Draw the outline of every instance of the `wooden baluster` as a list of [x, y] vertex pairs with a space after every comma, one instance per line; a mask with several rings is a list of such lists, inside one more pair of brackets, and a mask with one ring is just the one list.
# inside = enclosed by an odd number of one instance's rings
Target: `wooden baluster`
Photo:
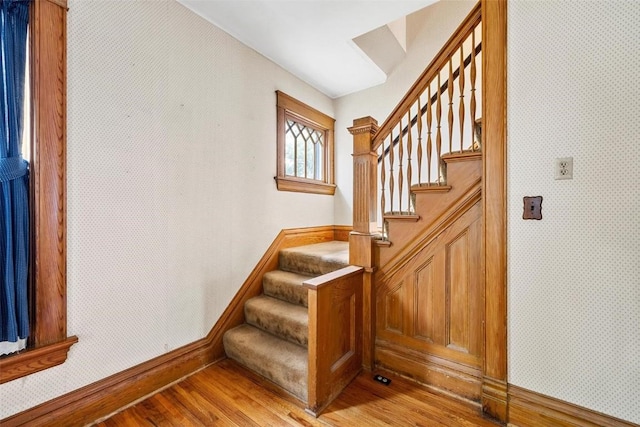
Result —
[[429, 84], [428, 89], [428, 100], [426, 116], [427, 134], [426, 150], [427, 154], [427, 180], [428, 184], [431, 184], [431, 173], [432, 151], [432, 117], [431, 84]]
[[403, 162], [404, 146], [403, 135], [402, 118], [400, 118], [399, 123], [400, 130], [399, 135], [398, 149], [399, 159], [398, 184], [399, 206], [399, 212], [402, 213], [403, 186], [404, 181], [403, 172]]
[[391, 130], [390, 135], [389, 158], [390, 169], [389, 170], [389, 190], [390, 208], [390, 212], [393, 213], [394, 209], [394, 168], [393, 170], [394, 162], [393, 130]]
[[[385, 211], [385, 202], [386, 204], [385, 195], [386, 173], [385, 157], [386, 158], [384, 142], [384, 138], [381, 145], [382, 152], [381, 156], [382, 156], [380, 176], [381, 184], [381, 196], [380, 200], [381, 206], [381, 215], [384, 215]], [[382, 219], [383, 225], [384, 223], [384, 219]], [[383, 235], [384, 238], [384, 232]]]
[[422, 144], [422, 111], [420, 101], [420, 97], [418, 97], [418, 104], [417, 127], [417, 134], [418, 138], [417, 151], [418, 180], [418, 184], [422, 184], [421, 174], [422, 166], [422, 157], [423, 153]]
[[464, 129], [464, 120], [465, 110], [464, 99], [465, 77], [464, 57], [463, 50], [463, 44], [460, 47], [460, 59], [459, 86], [460, 95], [459, 116], [460, 140], [460, 152], [463, 153]]
[[407, 189], [408, 197], [407, 201], [408, 207], [408, 211], [411, 212], [411, 192], [412, 170], [412, 166], [411, 162], [412, 160], [411, 156], [412, 148], [412, 134], [411, 123], [410, 108], [407, 112], [408, 123], [407, 126], [408, 135], [407, 144], [408, 161], [407, 166]]
[[452, 146], [453, 130], [453, 120], [454, 116], [453, 111], [453, 91], [454, 87], [453, 80], [453, 74], [452, 57], [449, 60], [449, 69], [448, 88], [447, 92], [448, 92], [449, 107], [448, 116], [448, 122], [449, 128], [448, 126], [449, 138], [449, 153], [453, 152]]
[[475, 29], [471, 33], [472, 39], [471, 66], [470, 70], [471, 90], [470, 109], [471, 121], [471, 129], [472, 151], [475, 151], [475, 145], [476, 117], [476, 97], [475, 93], [476, 89], [475, 87], [476, 79], [476, 52], [475, 33]]
[[[440, 74], [438, 74], [437, 85], [437, 94], [436, 115], [437, 125], [436, 142], [436, 146], [437, 164], [439, 165], [440, 160], [441, 156], [441, 147], [442, 143], [441, 128], [442, 105], [441, 98], [441, 89]], [[438, 169], [436, 172], [438, 175], [436, 183], [441, 184], [440, 179], [440, 174]]]

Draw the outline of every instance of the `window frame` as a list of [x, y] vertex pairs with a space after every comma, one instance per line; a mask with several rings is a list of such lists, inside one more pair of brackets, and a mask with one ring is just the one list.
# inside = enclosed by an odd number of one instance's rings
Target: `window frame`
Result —
[[66, 51], [67, 33], [66, 28], [67, 0], [33, 0], [31, 4], [29, 29], [30, 33], [31, 120], [30, 205], [31, 219], [29, 289], [31, 329], [27, 348], [21, 352], [0, 357], [0, 384], [64, 363], [70, 347], [79, 340], [76, 336], [67, 337], [66, 278]]
[[[334, 195], [336, 186], [334, 182], [334, 133], [335, 119], [297, 100], [281, 91], [276, 91], [277, 97], [277, 174], [275, 178], [277, 189], [281, 191], [286, 191], [330, 195]], [[324, 132], [323, 163], [322, 180], [290, 176], [286, 175], [285, 153], [286, 137], [286, 122], [288, 118], [302, 124]]]

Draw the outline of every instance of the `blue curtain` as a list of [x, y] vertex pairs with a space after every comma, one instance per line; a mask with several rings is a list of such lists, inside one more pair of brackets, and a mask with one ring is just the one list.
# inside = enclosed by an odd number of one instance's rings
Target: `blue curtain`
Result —
[[0, 341], [16, 342], [27, 337], [29, 333], [29, 324], [27, 286], [29, 229], [28, 186], [28, 163], [21, 157], [21, 148], [23, 125], [23, 109], [26, 57], [27, 28], [29, 12], [29, 0], [0, 0], [0, 247]]

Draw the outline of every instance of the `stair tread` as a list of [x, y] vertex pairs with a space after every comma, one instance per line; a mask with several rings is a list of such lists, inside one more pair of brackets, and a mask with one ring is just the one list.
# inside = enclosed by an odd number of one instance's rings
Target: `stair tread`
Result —
[[308, 291], [303, 286], [303, 282], [314, 276], [307, 275], [281, 270], [274, 270], [266, 273], [263, 278], [263, 292], [267, 295], [295, 304], [306, 306], [308, 305]]
[[294, 304], [265, 295], [261, 295], [250, 299], [245, 304], [245, 314], [246, 322], [256, 327], [288, 341], [302, 346], [306, 346], [308, 342], [308, 309], [301, 305]]
[[307, 401], [308, 354], [306, 349], [300, 346], [281, 339], [248, 324], [243, 324], [226, 332], [223, 339], [225, 351], [228, 357], [263, 376], [291, 393], [305, 402]]
[[348, 242], [336, 241], [330, 241], [314, 244], [284, 249], [280, 251], [279, 257], [280, 269], [287, 271], [311, 275], [322, 275], [339, 269], [349, 265], [349, 246]]

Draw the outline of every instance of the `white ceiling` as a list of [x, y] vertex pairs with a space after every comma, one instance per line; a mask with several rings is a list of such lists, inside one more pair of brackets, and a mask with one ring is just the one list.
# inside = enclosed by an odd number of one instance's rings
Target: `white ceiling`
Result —
[[352, 40], [356, 37], [396, 20], [433, 3], [438, 0], [194, 0], [177, 0], [181, 3], [243, 43], [252, 48], [290, 72], [332, 98], [338, 97], [383, 83], [387, 76]]

